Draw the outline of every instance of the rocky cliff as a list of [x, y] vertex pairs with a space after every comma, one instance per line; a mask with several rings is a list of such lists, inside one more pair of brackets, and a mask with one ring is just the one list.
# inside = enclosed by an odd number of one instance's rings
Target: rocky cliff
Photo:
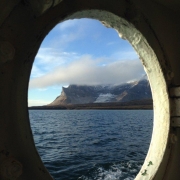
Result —
[[143, 80], [135, 81], [136, 82], [127, 83], [119, 85], [108, 85], [104, 86], [100, 85], [96, 86], [78, 85], [70, 85], [67, 88], [63, 87], [62, 90], [61, 95], [56, 98], [53, 102], [48, 105], [51, 106], [63, 105], [74, 104], [78, 104], [97, 103], [118, 102], [125, 102], [137, 100], [141, 100], [152, 99], [152, 97], [150, 87], [148, 80], [144, 79]]

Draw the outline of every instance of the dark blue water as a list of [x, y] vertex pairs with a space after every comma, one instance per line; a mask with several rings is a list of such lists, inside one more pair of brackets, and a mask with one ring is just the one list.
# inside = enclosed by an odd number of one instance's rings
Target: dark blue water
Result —
[[153, 110], [30, 110], [29, 112], [30, 120], [36, 146], [41, 157], [47, 169], [55, 180], [133, 180], [140, 169], [148, 150], [152, 132], [153, 114]]

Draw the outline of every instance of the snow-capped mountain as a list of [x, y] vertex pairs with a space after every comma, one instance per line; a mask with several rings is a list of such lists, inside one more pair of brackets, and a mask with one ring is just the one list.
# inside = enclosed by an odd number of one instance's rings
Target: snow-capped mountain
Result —
[[51, 104], [48, 105], [53, 106], [59, 105], [78, 104], [97, 103], [118, 102], [126, 102], [134, 100], [141, 100], [152, 99], [152, 97], [149, 83], [147, 79], [146, 78], [138, 81], [137, 81], [126, 83], [119, 85], [100, 85], [96, 86], [80, 85], [69, 85], [67, 88], [63, 87], [62, 90], [61, 95], [56, 98]]

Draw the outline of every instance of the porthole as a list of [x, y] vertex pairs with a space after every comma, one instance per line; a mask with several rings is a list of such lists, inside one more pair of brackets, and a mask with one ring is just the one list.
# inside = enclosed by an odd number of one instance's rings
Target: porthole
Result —
[[[167, 95], [166, 88], [166, 84], [160, 67], [156, 56], [151, 48], [145, 39], [142, 35], [133, 25], [111, 13], [103, 11], [93, 10], [85, 11], [78, 12], [72, 15], [66, 19], [85, 18], [83, 17], [97, 19], [104, 23], [106, 26], [115, 28], [121, 37], [128, 40], [132, 45], [139, 55], [142, 62], [149, 78], [152, 89], [154, 104], [154, 123], [153, 134], [151, 143], [149, 151], [142, 168], [136, 178], [137, 179], [144, 179], [142, 178], [148, 179], [152, 178], [155, 174], [162, 160], [167, 142], [168, 130], [169, 127]], [[162, 131], [161, 135], [157, 132]], [[155, 144], [159, 144], [158, 148]], [[159, 97], [160, 96], [163, 98], [159, 99]], [[163, 103], [163, 109], [162, 105]]]

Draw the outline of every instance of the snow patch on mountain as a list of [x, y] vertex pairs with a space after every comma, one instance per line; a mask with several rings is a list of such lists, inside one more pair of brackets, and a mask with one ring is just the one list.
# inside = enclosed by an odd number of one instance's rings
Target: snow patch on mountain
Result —
[[107, 102], [111, 102], [112, 100], [113, 99], [117, 96], [110, 93], [102, 94], [102, 92], [94, 102], [95, 103], [100, 103]]

